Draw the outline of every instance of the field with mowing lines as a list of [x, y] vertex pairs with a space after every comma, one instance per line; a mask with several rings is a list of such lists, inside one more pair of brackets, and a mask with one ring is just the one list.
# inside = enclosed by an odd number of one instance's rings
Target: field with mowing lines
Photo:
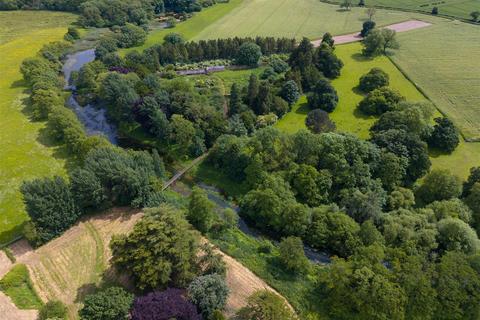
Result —
[[[202, 39], [225, 38], [236, 36], [256, 36], [291, 37], [300, 38], [304, 36], [314, 39], [320, 38], [327, 31], [335, 35], [353, 32], [360, 30], [362, 24], [367, 18], [364, 8], [354, 8], [350, 11], [340, 11], [338, 6], [326, 4], [316, 0], [244, 0], [239, 6], [218, 20], [199, 32], [193, 39], [197, 40]], [[377, 25], [386, 25], [415, 18], [419, 19], [424, 15], [386, 10], [378, 10], [376, 17]]]
[[[480, 11], [480, 2], [477, 0], [445, 0], [439, 1], [433, 0], [429, 1], [407, 0], [366, 0], [365, 2], [367, 6], [376, 6], [419, 11], [431, 14], [433, 7], [437, 7], [440, 15], [445, 15], [457, 18], [470, 19], [470, 13], [475, 10]], [[341, 0], [333, 0], [333, 2], [341, 3]], [[332, 3], [332, 0], [328, 1]]]
[[121, 50], [122, 54], [132, 50], [139, 50], [139, 51], [152, 46], [158, 43], [162, 43], [165, 35], [173, 32], [181, 34], [185, 39], [189, 40], [193, 38], [202, 30], [227, 14], [243, 2], [240, 0], [231, 0], [227, 3], [220, 3], [202, 10], [201, 12], [195, 13], [193, 17], [183, 22], [178, 23], [175, 27], [176, 28], [151, 30], [148, 35], [146, 41], [142, 46]]
[[34, 56], [44, 44], [53, 41], [61, 40], [67, 30], [67, 26], [77, 18], [73, 14], [34, 11], [18, 11], [13, 12], [0, 12], [0, 125], [2, 129], [0, 136], [0, 244], [11, 240], [19, 235], [23, 224], [27, 218], [19, 191], [19, 186], [23, 180], [59, 174], [64, 174], [64, 160], [57, 158], [61, 156], [61, 151], [51, 147], [45, 147], [51, 143], [42, 134], [44, 123], [29, 121], [29, 109], [24, 103], [27, 96], [19, 69], [20, 64], [25, 58]]
[[480, 60], [479, 56], [480, 50], [480, 28], [469, 24], [441, 19], [436, 19], [433, 25], [425, 29], [414, 30], [404, 34], [397, 34], [401, 47], [392, 58], [408, 75], [423, 90], [442, 112], [452, 119], [467, 139], [480, 140]]

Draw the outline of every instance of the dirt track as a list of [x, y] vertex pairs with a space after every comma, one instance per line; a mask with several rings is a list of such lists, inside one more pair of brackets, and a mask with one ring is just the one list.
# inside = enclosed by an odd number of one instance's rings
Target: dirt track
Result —
[[[423, 21], [417, 20], [411, 20], [403, 22], [394, 24], [384, 27], [385, 28], [399, 32], [403, 32], [430, 26], [431, 24]], [[335, 44], [342, 44], [360, 41], [363, 39], [358, 33], [354, 33], [350, 34], [337, 36], [334, 36]], [[312, 41], [315, 47], [319, 46], [321, 44], [321, 40]]]

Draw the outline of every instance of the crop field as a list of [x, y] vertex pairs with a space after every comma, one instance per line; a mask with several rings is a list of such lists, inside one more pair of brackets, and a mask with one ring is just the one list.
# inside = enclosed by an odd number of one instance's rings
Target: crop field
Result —
[[423, 90], [442, 112], [452, 119], [467, 139], [480, 140], [480, 60], [478, 56], [480, 51], [480, 29], [476, 26], [444, 19], [435, 19], [435, 23], [426, 30], [419, 29], [397, 36], [402, 47], [392, 58], [408, 75]]
[[[419, 11], [431, 14], [433, 7], [437, 7], [439, 11], [439, 14], [459, 18], [470, 19], [470, 13], [476, 10], [480, 11], [480, 2], [476, 0], [432, 0], [428, 1], [408, 0], [366, 0], [365, 2], [367, 6], [377, 6]], [[342, 1], [336, 0], [339, 4]]]
[[0, 135], [0, 198], [0, 244], [9, 241], [20, 234], [21, 226], [27, 217], [23, 207], [19, 191], [19, 186], [23, 180], [64, 173], [64, 160], [57, 159], [59, 150], [44, 146], [51, 144], [42, 134], [44, 123], [35, 123], [29, 120], [29, 110], [24, 101], [27, 96], [19, 69], [22, 60], [36, 54], [43, 44], [62, 39], [69, 24], [75, 20], [75, 16], [71, 14], [59, 13], [21, 11], [23, 12], [0, 12], [0, 68], [1, 72], [0, 81], [0, 124], [2, 128]]
[[[335, 35], [359, 31], [362, 24], [367, 18], [364, 8], [353, 8], [349, 11], [340, 10], [338, 6], [324, 3], [317, 0], [244, 0], [239, 6], [198, 33], [193, 39], [197, 40], [202, 39], [225, 38], [236, 36], [257, 36], [290, 37], [300, 38], [304, 36], [313, 39], [321, 38], [323, 34], [327, 31]], [[384, 10], [378, 10], [376, 17], [377, 25], [386, 25], [415, 18], [422, 18], [421, 14]]]

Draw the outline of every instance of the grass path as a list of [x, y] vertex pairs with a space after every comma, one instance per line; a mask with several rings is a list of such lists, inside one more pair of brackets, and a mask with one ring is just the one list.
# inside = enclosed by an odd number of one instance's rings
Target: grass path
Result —
[[[28, 109], [24, 103], [27, 96], [19, 69], [20, 64], [25, 58], [34, 56], [45, 43], [62, 39], [68, 24], [74, 21], [75, 15], [43, 12], [0, 12], [0, 125], [2, 129], [0, 136], [0, 244], [9, 241], [20, 234], [22, 224], [27, 218], [20, 195], [19, 186], [23, 180], [58, 174], [64, 175], [64, 161], [57, 158], [61, 156], [55, 148], [46, 147], [50, 142], [43, 137], [42, 132], [45, 123], [31, 122], [28, 117]], [[19, 28], [14, 30], [12, 26], [18, 20]]]

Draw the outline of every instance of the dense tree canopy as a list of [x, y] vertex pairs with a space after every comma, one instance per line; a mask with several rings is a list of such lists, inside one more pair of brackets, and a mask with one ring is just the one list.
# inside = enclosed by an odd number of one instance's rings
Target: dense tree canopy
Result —
[[110, 244], [112, 251], [112, 263], [120, 270], [124, 270], [133, 276], [136, 287], [142, 290], [167, 288], [167, 285], [184, 286], [195, 277], [196, 269], [197, 236], [183, 216], [178, 210], [166, 205], [146, 211], [147, 216], [138, 222], [130, 234], [113, 237]]
[[111, 287], [86, 296], [82, 308], [79, 312], [79, 314], [82, 320], [124, 320], [129, 319], [129, 313], [132, 306], [134, 297], [133, 294], [126, 292], [122, 287]]

